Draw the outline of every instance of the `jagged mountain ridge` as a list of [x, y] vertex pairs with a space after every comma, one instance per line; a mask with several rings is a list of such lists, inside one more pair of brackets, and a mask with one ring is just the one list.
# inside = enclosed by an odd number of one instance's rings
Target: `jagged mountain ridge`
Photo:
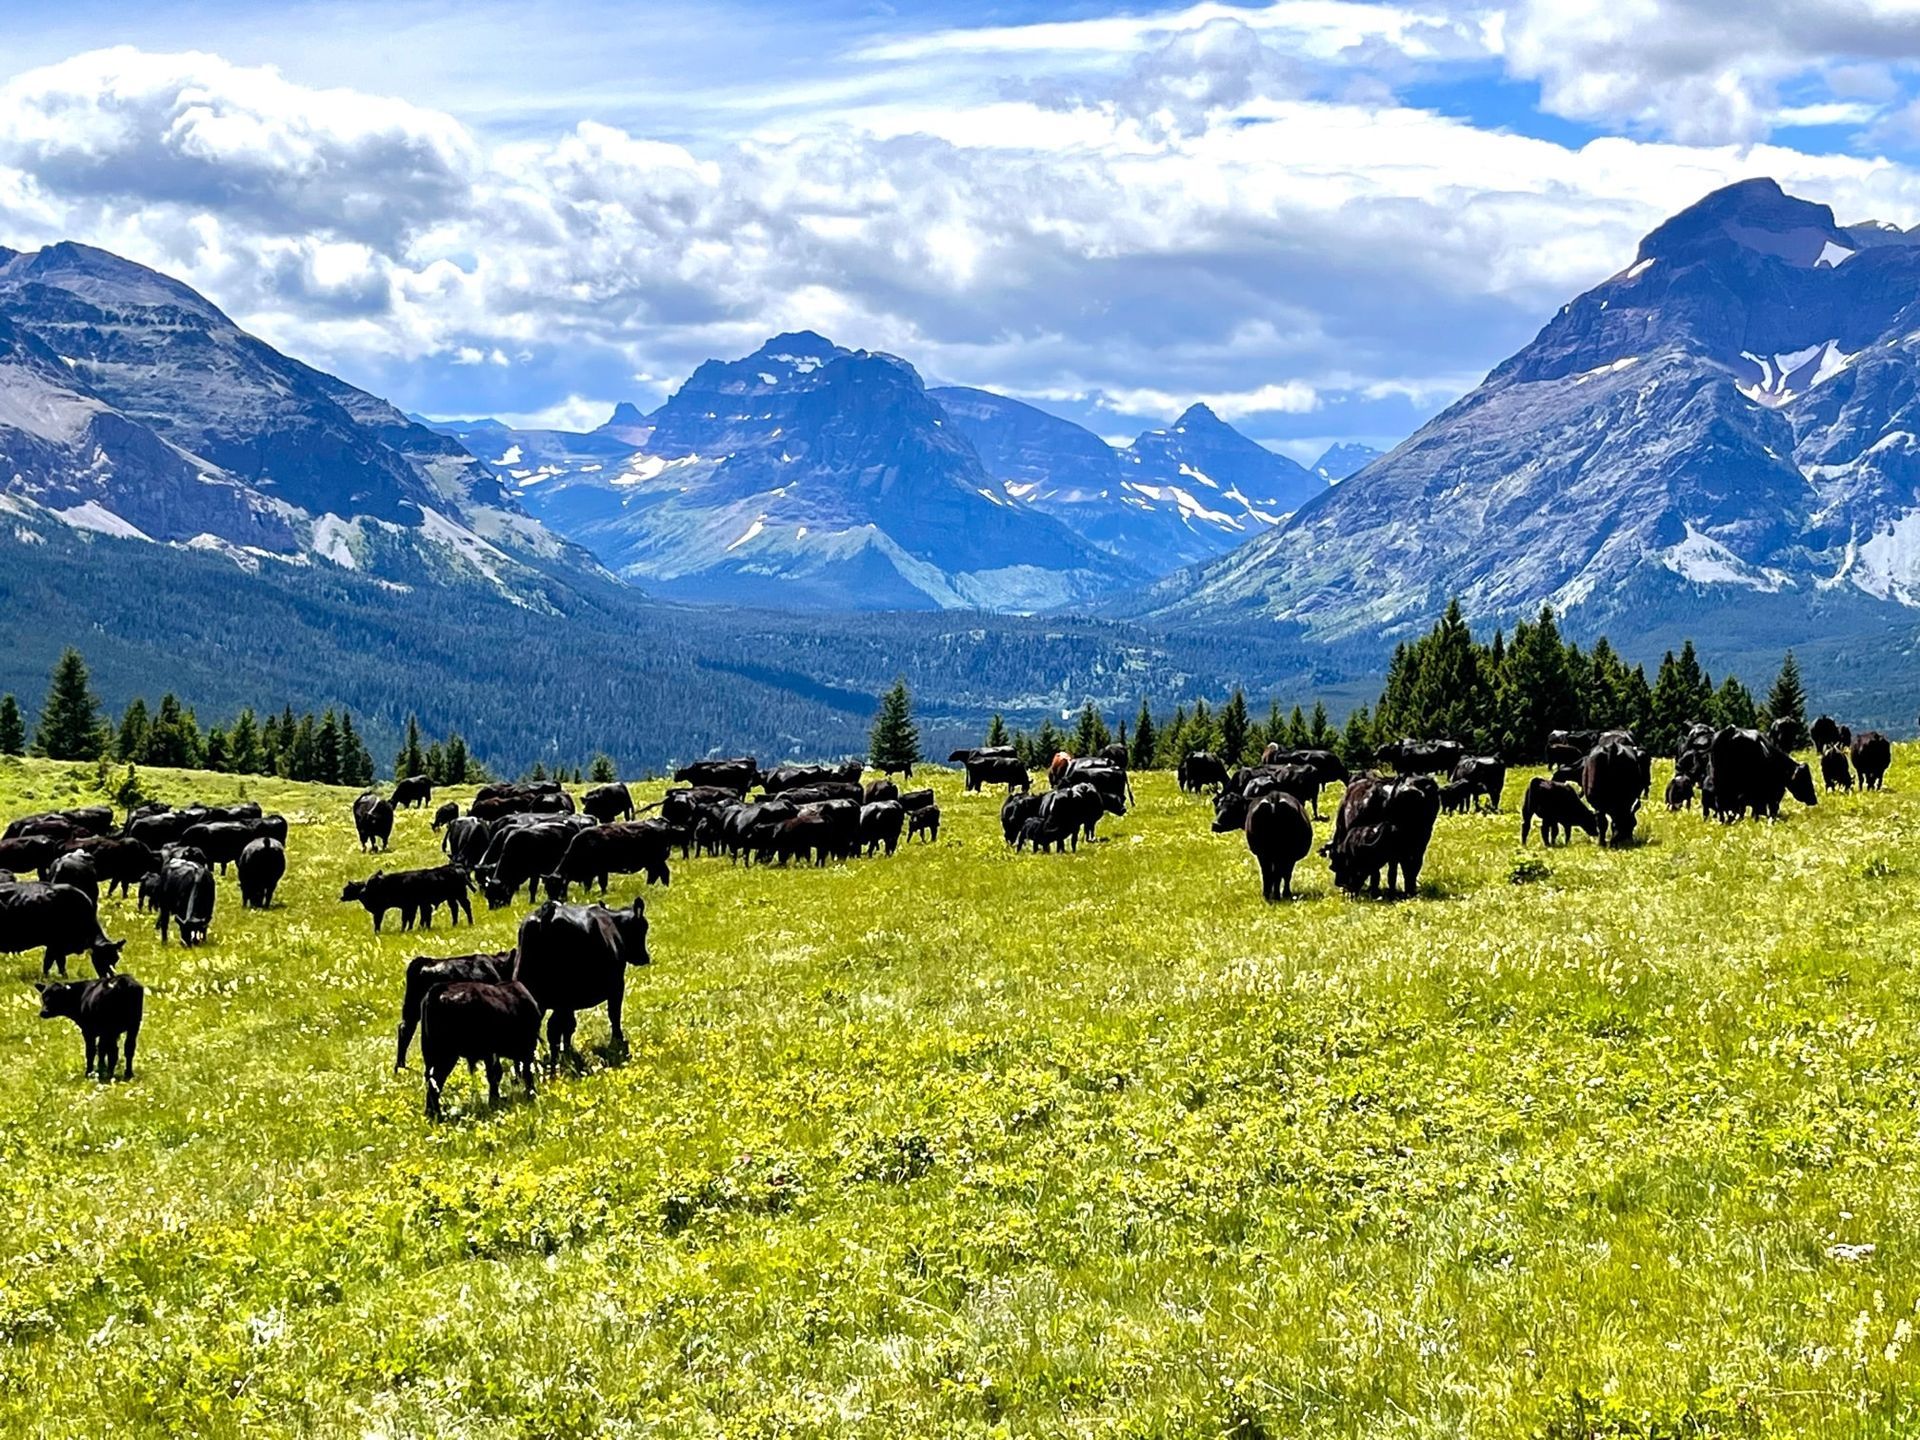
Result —
[[539, 605], [553, 576], [598, 572], [587, 555], [550, 534], [519, 507], [492, 472], [451, 439], [411, 420], [386, 402], [293, 359], [241, 330], [212, 303], [176, 280], [92, 247], [63, 242], [32, 253], [0, 248], [0, 495], [11, 509], [108, 535], [224, 551], [243, 564], [323, 560], [402, 583], [478, 582]]
[[1531, 343], [1402, 445], [1302, 509], [1284, 526], [1213, 563], [1165, 581], [1125, 610], [1189, 624], [1260, 615], [1285, 619], [1324, 641], [1386, 641], [1426, 625], [1458, 593], [1472, 618], [1507, 623], [1551, 602], [1590, 631], [1624, 615], [1644, 627], [1719, 604], [1735, 615], [1785, 607], [1801, 618], [1810, 605], [1863, 614], [1852, 598], [1920, 605], [1920, 407], [1914, 385], [1920, 330], [1920, 236], [1875, 224], [1839, 227], [1828, 207], [1787, 196], [1771, 181], [1747, 181], [1715, 193], [1653, 231], [1628, 267], [1562, 308]]

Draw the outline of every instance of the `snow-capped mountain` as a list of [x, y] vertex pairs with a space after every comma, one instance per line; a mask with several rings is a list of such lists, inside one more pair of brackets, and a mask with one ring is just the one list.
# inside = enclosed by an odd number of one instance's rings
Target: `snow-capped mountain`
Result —
[[1312, 466], [1312, 473], [1331, 484], [1351, 476], [1386, 453], [1372, 446], [1355, 442], [1342, 442], [1330, 446]]
[[1623, 616], [1647, 630], [1718, 612], [1739, 626], [1776, 614], [1810, 635], [1809, 608], [1855, 616], [1920, 605], [1920, 234], [1873, 223], [1841, 227], [1827, 206], [1786, 196], [1772, 180], [1752, 180], [1718, 191], [1656, 229], [1622, 271], [1562, 308], [1528, 346], [1394, 451], [1301, 510], [1283, 527], [1150, 593], [1140, 611], [1186, 620], [1266, 614], [1323, 639], [1386, 639], [1426, 625], [1456, 593], [1472, 617], [1509, 622], [1550, 601], [1588, 631]]
[[210, 302], [178, 281], [96, 249], [67, 242], [24, 254], [0, 247], [0, 504], [20, 520], [222, 552], [249, 568], [269, 559], [299, 564], [321, 560], [396, 582], [476, 581], [528, 603], [543, 603], [549, 572], [596, 570], [589, 558], [528, 517], [491, 471], [454, 441], [406, 418], [389, 404], [283, 355], [238, 328]]
[[809, 331], [775, 337], [743, 360], [706, 362], [651, 416], [624, 405], [590, 440], [629, 447], [617, 465], [581, 448], [582, 438], [531, 440], [505, 434], [495, 463], [533, 514], [589, 549], [616, 573], [660, 596], [693, 601], [853, 610], [955, 608], [1035, 611], [1088, 600], [1147, 578], [1050, 518], [1010, 499], [983, 467], [973, 445], [928, 394], [911, 365], [890, 355], [844, 349]]
[[1153, 575], [1217, 556], [1272, 527], [1324, 488], [1325, 480], [1240, 434], [1204, 405], [1193, 405], [1169, 427], [1144, 432], [1129, 447], [1115, 448], [1081, 427], [1023, 403], [987, 391], [955, 387], [930, 392], [978, 450], [987, 469], [1010, 498], [1061, 521], [1090, 542]]

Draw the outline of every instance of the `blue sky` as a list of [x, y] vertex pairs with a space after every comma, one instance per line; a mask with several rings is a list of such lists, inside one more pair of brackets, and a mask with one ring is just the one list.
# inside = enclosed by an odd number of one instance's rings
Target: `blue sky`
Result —
[[1852, 219], [1920, 223], [1919, 9], [1910, 1], [1562, 0], [1010, 5], [193, 4], [138, 11], [80, 0], [55, 7], [0, 1], [0, 245], [83, 239], [181, 275], [266, 339], [417, 411], [588, 425], [622, 399], [650, 408], [703, 357], [744, 354], [775, 330], [802, 328], [908, 357], [930, 381], [994, 387], [1121, 437], [1203, 399], [1254, 436], [1305, 459], [1336, 439], [1397, 441], [1526, 340], [1559, 303], [1630, 263], [1640, 235], [1718, 184], [1762, 173]]

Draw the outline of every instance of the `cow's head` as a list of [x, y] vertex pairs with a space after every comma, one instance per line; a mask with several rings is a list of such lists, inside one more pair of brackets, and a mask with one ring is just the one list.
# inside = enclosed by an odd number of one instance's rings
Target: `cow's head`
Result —
[[111, 941], [101, 937], [90, 948], [90, 958], [97, 975], [103, 979], [112, 975], [117, 968], [121, 954], [125, 945], [125, 940]]
[[364, 901], [369, 892], [370, 887], [385, 874], [381, 870], [367, 880], [347, 882], [343, 889], [340, 899], [342, 903]]
[[614, 923], [622, 939], [626, 963], [631, 966], [642, 966], [652, 963], [647, 941], [650, 926], [645, 913], [644, 899], [636, 896], [628, 910], [613, 911]]
[[81, 1000], [89, 982], [82, 981], [39, 982], [34, 986], [40, 997], [39, 1018], [78, 1018]]
[[1810, 768], [1804, 763], [1797, 763], [1789, 779], [1788, 786], [1789, 793], [1802, 804], [1810, 806], [1817, 805], [1818, 800]]

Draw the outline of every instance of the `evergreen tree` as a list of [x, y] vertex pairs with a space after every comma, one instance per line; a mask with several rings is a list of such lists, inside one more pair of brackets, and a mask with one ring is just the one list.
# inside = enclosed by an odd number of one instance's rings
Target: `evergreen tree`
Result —
[[1187, 715], [1183, 706], [1177, 706], [1173, 716], [1167, 725], [1161, 728], [1156, 745], [1156, 768], [1173, 770], [1181, 759], [1192, 752], [1186, 748]]
[[343, 784], [342, 736], [336, 712], [329, 707], [324, 714], [316, 735], [314, 757], [316, 779], [327, 784]]
[[1221, 710], [1219, 721], [1220, 748], [1221, 758], [1230, 766], [1244, 763], [1251, 737], [1248, 711], [1243, 690], [1237, 686], [1228, 702]]
[[439, 741], [433, 741], [426, 747], [423, 772], [435, 786], [443, 786], [451, 783], [446, 776], [446, 760], [444, 748]]
[[986, 748], [999, 748], [1009, 744], [1008, 732], [1001, 714], [997, 712], [993, 715], [985, 737], [984, 744]]
[[1792, 729], [1787, 743], [1790, 749], [1801, 749], [1807, 745], [1806, 696], [1796, 658], [1789, 648], [1768, 696], [1766, 707], [1766, 717], [1770, 725], [1786, 720]]
[[253, 710], [249, 707], [243, 709], [236, 718], [226, 738], [230, 769], [236, 773], [247, 774], [259, 774], [263, 768], [259, 733]]
[[0, 697], [0, 755], [17, 756], [24, 754], [26, 743], [25, 724], [17, 699], [12, 693]]
[[318, 768], [316, 754], [317, 744], [316, 727], [313, 715], [309, 713], [301, 716], [294, 729], [293, 737], [285, 756], [288, 778], [306, 781], [314, 779]]
[[612, 759], [602, 751], [593, 757], [588, 773], [588, 780], [594, 784], [609, 784], [618, 781], [618, 771]]
[[375, 770], [372, 758], [362, 738], [355, 729], [350, 711], [343, 711], [341, 718], [341, 783], [364, 790], [373, 783]]
[[207, 770], [224, 773], [231, 769], [230, 741], [227, 732], [216, 726], [206, 734], [203, 762]]
[[422, 745], [417, 717], [410, 713], [408, 717], [405, 742], [395, 758], [395, 780], [425, 773], [425, 755]]
[[200, 764], [203, 756], [203, 744], [196, 721], [172, 692], [164, 694], [146, 737], [139, 759], [144, 764], [192, 769]]
[[886, 775], [903, 772], [910, 773], [913, 765], [922, 760], [918, 730], [912, 716], [911, 698], [903, 676], [883, 696], [870, 734], [870, 765]]
[[114, 747], [114, 758], [130, 763], [145, 763], [152, 718], [144, 697], [136, 697], [125, 709], [117, 732]]
[[1618, 723], [1631, 731], [1642, 744], [1650, 743], [1646, 740], [1651, 728], [1653, 712], [1652, 689], [1647, 679], [1643, 666], [1637, 666], [1626, 677], [1622, 690], [1622, 698]]
[[1055, 755], [1065, 748], [1065, 740], [1050, 715], [1044, 719], [1034, 738], [1031, 765], [1035, 768], [1045, 768]]
[[1363, 705], [1350, 712], [1337, 746], [1337, 752], [1344, 763], [1351, 769], [1357, 772], [1370, 766], [1374, 760], [1373, 723], [1367, 707]]
[[476, 774], [477, 766], [471, 757], [468, 745], [458, 731], [449, 734], [446, 750], [446, 769], [449, 777], [447, 783], [451, 785], [483, 782], [484, 776]]
[[1270, 697], [1266, 720], [1255, 738], [1258, 748], [1263, 751], [1268, 744], [1281, 745], [1284, 749], [1286, 742], [1286, 721], [1281, 711], [1278, 699]]
[[1219, 754], [1219, 736], [1217, 724], [1205, 701], [1201, 699], [1196, 701], [1182, 734], [1182, 748], [1184, 753], [1180, 758], [1202, 751]]
[[1111, 735], [1103, 716], [1093, 701], [1087, 700], [1077, 720], [1072, 750], [1076, 756], [1085, 757], [1096, 755], [1098, 751], [1111, 742]]
[[1324, 703], [1317, 698], [1308, 727], [1309, 746], [1314, 749], [1324, 750], [1331, 749], [1335, 738]]
[[529, 782], [540, 782], [548, 779], [548, 773], [543, 762], [537, 759], [528, 774]]
[[1691, 724], [1710, 720], [1713, 713], [1714, 696], [1710, 679], [1700, 666], [1692, 641], [1687, 639], [1677, 659], [1670, 650], [1664, 656], [1652, 688], [1650, 721], [1646, 741], [1654, 754], [1672, 755]]
[[1501, 743], [1510, 759], [1531, 761], [1544, 754], [1548, 734], [1555, 728], [1567, 728], [1586, 713], [1571, 677], [1567, 647], [1562, 643], [1552, 607], [1543, 606], [1535, 622], [1518, 625], [1507, 653], [1500, 700]]
[[57, 760], [94, 760], [101, 756], [107, 742], [97, 696], [92, 692], [89, 673], [78, 650], [66, 648], [52, 673], [49, 691], [40, 714], [34, 740], [35, 753]]
[[1156, 750], [1157, 732], [1147, 700], [1143, 697], [1134, 725], [1129, 757], [1130, 768], [1137, 771], [1149, 770], [1155, 767], [1157, 760]]
[[1727, 674], [1716, 694], [1712, 710], [1712, 722], [1716, 727], [1755, 728], [1758, 723], [1758, 714], [1754, 699], [1747, 687], [1731, 674]]
[[1309, 748], [1309, 731], [1305, 715], [1300, 705], [1296, 704], [1288, 717], [1284, 747], [1289, 750], [1297, 750]]

